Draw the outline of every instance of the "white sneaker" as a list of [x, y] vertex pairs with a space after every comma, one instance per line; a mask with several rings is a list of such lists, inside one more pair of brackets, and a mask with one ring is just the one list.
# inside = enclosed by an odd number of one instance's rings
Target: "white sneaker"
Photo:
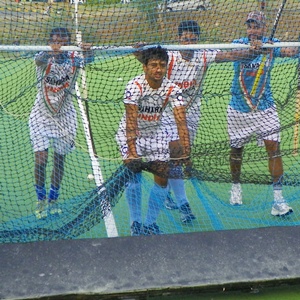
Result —
[[281, 202], [274, 202], [273, 206], [272, 207], [271, 214], [274, 216], [285, 216], [290, 214], [294, 211], [293, 210], [285, 201]]
[[60, 215], [62, 212], [63, 211], [59, 208], [57, 200], [51, 200], [53, 201], [49, 201], [48, 204], [48, 209], [50, 213], [50, 215]]
[[230, 193], [230, 204], [233, 205], [242, 205], [242, 191], [241, 184], [239, 183], [235, 184], [232, 184], [232, 187]]
[[35, 215], [37, 219], [43, 219], [47, 217], [47, 200], [38, 200], [36, 204]]

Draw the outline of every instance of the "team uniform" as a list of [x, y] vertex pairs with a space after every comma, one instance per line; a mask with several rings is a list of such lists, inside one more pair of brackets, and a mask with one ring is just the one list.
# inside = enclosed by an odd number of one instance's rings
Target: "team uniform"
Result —
[[[47, 64], [36, 66], [38, 85], [38, 93], [32, 110], [29, 119], [30, 137], [34, 152], [43, 151], [49, 148], [51, 140], [55, 152], [61, 155], [64, 155], [73, 150], [76, 133], [77, 124], [76, 117], [76, 111], [73, 102], [73, 97], [75, 84], [79, 68], [84, 66], [85, 60], [79, 52], [65, 52], [55, 59], [52, 57], [47, 60]], [[39, 52], [34, 59], [41, 60], [45, 57], [45, 52]]]
[[[184, 59], [179, 51], [168, 51], [169, 59], [167, 78], [169, 79], [182, 89], [183, 98], [184, 98], [186, 106], [186, 114], [187, 124], [189, 131], [191, 143], [193, 143], [194, 139], [195, 139], [201, 116], [200, 109], [201, 104], [202, 90], [201, 86], [207, 69], [210, 64], [215, 61], [217, 50], [207, 50], [203, 51], [195, 51], [192, 59], [188, 61]], [[176, 134], [176, 122], [173, 120], [166, 125], [168, 129], [173, 135]], [[178, 139], [178, 136], [173, 138], [174, 140]]]
[[[172, 139], [172, 135], [164, 128], [164, 124], [168, 124], [169, 120], [173, 115], [173, 108], [185, 105], [180, 88], [166, 78], [164, 78], [160, 88], [154, 89], [149, 86], [144, 74], [143, 74], [136, 77], [128, 83], [125, 90], [124, 99], [124, 104], [132, 104], [138, 106], [138, 122], [136, 136], [137, 136], [136, 145], [137, 154], [142, 157], [147, 161], [157, 161], [155, 160], [166, 161], [169, 159], [169, 143]], [[128, 150], [126, 132], [126, 114], [124, 114], [121, 120], [118, 131], [116, 136], [116, 140], [120, 148], [121, 154], [124, 160], [128, 157]]]
[[[227, 111], [228, 132], [230, 140], [231, 147], [240, 148], [244, 146], [250, 139], [253, 134], [256, 134], [258, 145], [263, 147], [263, 140], [270, 140], [280, 142], [280, 123], [271, 89], [270, 79], [270, 72], [274, 63], [274, 58], [280, 56], [280, 48], [274, 48], [270, 54], [266, 55], [260, 55], [251, 61], [239, 62], [234, 62], [234, 77], [231, 90], [232, 96]], [[250, 44], [249, 38], [245, 37], [233, 41], [233, 43], [244, 44]], [[264, 37], [262, 43], [268, 43], [268, 38]], [[276, 39], [273, 39], [273, 42], [280, 42]]]

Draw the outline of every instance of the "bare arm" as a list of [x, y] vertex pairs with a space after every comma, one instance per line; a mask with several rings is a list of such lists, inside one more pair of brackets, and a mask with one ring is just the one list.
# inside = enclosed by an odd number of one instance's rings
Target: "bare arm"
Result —
[[221, 51], [217, 53], [215, 60], [215, 62], [219, 63], [222, 62], [231, 62], [249, 59], [255, 58], [257, 55], [254, 56], [248, 49], [244, 50], [239, 50], [225, 51]]
[[138, 106], [137, 105], [129, 104], [125, 104], [126, 118], [126, 136], [128, 148], [129, 155], [129, 159], [132, 158], [137, 158], [138, 156], [136, 149], [136, 143], [138, 126], [137, 123], [138, 110]]
[[[45, 65], [48, 63], [48, 59], [51, 57], [55, 57], [54, 58], [59, 55], [63, 52], [61, 49], [62, 45], [58, 43], [48, 45], [52, 48], [52, 51], [45, 51], [36, 57], [35, 62], [37, 66]], [[87, 62], [91, 62], [93, 59], [93, 52], [91, 49], [92, 44], [90, 43], [82, 43], [79, 45], [83, 51], [83, 54]]]
[[94, 52], [95, 51], [91, 50], [92, 44], [90, 43], [82, 43], [79, 45], [82, 50], [83, 50], [83, 54], [85, 61], [85, 63], [89, 63], [94, 61]]
[[281, 57], [293, 57], [297, 55], [298, 53], [298, 47], [287, 47], [285, 48], [281, 48]]
[[42, 53], [35, 59], [35, 62], [37, 66], [45, 65], [48, 63], [48, 59], [51, 57], [54, 57], [58, 55], [62, 52], [61, 49], [61, 44], [56, 43], [54, 44], [50, 44], [49, 46], [51, 47], [53, 51], [46, 51]]
[[254, 59], [256, 57], [262, 54], [267, 54], [272, 50], [270, 49], [266, 49], [262, 47], [263, 45], [261, 40], [255, 40], [251, 41], [250, 49], [236, 49], [229, 51], [221, 51], [217, 53], [215, 60], [216, 63], [224, 62], [245, 61], [250, 61]]
[[35, 59], [35, 64], [38, 66], [46, 65], [48, 61], [49, 58], [51, 57], [47, 51], [45, 51], [43, 52], [38, 54]]
[[178, 133], [183, 152], [182, 153], [182, 158], [186, 158], [190, 156], [190, 143], [189, 134], [186, 122], [186, 111], [184, 106], [179, 106], [181, 107], [176, 107], [174, 108], [174, 112], [175, 120], [177, 125]]
[[[133, 52], [133, 54], [138, 61], [142, 63], [143, 63], [142, 58], [142, 51], [140, 50], [136, 50], [138, 51]], [[133, 45], [133, 49], [134, 48], [138, 49], [143, 47], [147, 45], [145, 42], [137, 42], [137, 43]]]
[[217, 53], [215, 60], [216, 63], [226, 62], [243, 61], [252, 60], [256, 57], [261, 54], [266, 54], [270, 50], [260, 49], [250, 48], [248, 49], [237, 50], [225, 51], [221, 51]]

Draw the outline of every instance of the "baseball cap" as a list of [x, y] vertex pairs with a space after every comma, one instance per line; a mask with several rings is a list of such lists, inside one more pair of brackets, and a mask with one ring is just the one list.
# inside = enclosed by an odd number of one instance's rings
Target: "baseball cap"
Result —
[[266, 17], [264, 13], [260, 11], [253, 11], [248, 14], [248, 15], [245, 23], [249, 23], [249, 22], [253, 21], [259, 24], [264, 24], [265, 26], [266, 22]]

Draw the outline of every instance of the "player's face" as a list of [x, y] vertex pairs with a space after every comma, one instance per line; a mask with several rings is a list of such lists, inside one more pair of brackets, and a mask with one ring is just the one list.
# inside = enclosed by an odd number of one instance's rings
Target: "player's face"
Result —
[[69, 45], [69, 38], [68, 36], [64, 36], [58, 35], [54, 34], [56, 35], [53, 35], [50, 41], [50, 44], [59, 44], [63, 46], [65, 46]]
[[[198, 42], [199, 38], [199, 36], [189, 31], [183, 31], [181, 36], [179, 36], [179, 43], [182, 45], [186, 45], [195, 44]], [[183, 58], [187, 60], [191, 60], [194, 54], [194, 51], [192, 50], [182, 50], [180, 51]]]
[[167, 62], [162, 60], [156, 59], [150, 59], [147, 65], [143, 65], [144, 73], [145, 71], [146, 78], [150, 85], [151, 86], [150, 82], [156, 85], [158, 84], [160, 85], [166, 73], [167, 69]]
[[183, 31], [181, 36], [179, 36], [179, 43], [183, 45], [192, 44], [196, 44], [198, 42], [199, 38], [199, 36], [189, 31]]
[[262, 39], [265, 32], [265, 25], [257, 23], [258, 22], [251, 22], [246, 24], [247, 28], [247, 35], [250, 41], [251, 40], [260, 40]]

